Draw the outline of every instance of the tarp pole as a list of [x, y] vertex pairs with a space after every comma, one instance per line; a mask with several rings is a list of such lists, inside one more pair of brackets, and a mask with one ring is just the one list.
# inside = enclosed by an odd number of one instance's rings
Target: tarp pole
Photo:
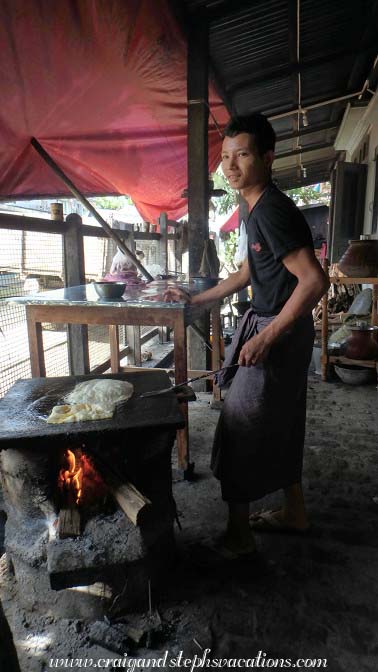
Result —
[[92, 205], [78, 189], [35, 138], [31, 138], [31, 144], [41, 157], [49, 166], [61, 179], [67, 187], [73, 194], [91, 213], [107, 234], [116, 244], [119, 248], [133, 263], [146, 279], [148, 283], [155, 279], [140, 262], [136, 256], [130, 251], [122, 240], [102, 217]]

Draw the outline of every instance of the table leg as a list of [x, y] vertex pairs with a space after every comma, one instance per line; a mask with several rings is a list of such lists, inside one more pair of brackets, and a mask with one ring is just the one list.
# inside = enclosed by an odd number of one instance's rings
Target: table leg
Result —
[[[216, 306], [212, 307], [211, 312], [212, 336], [212, 369], [215, 370], [221, 368], [221, 342], [220, 344], [221, 336], [220, 311], [220, 306], [218, 303]], [[213, 402], [221, 402], [221, 391], [219, 387], [213, 382]]]
[[[327, 381], [328, 363], [328, 291], [322, 296], [322, 326], [321, 339], [322, 343], [321, 358], [321, 368], [322, 376], [321, 374], [322, 381]], [[328, 270], [328, 259], [324, 259], [322, 266], [327, 278], [329, 277]]]
[[46, 372], [44, 355], [42, 331], [42, 324], [35, 321], [28, 307], [26, 307], [26, 312], [29, 346], [31, 369], [32, 377], [46, 377]]
[[[186, 335], [186, 330], [182, 316], [181, 319], [176, 320], [174, 328], [174, 351], [175, 373], [175, 381], [177, 384], [187, 381], [187, 358]], [[188, 420], [188, 404], [183, 402], [180, 406], [183, 413], [186, 424], [185, 428], [177, 431], [178, 463], [179, 469], [184, 470], [184, 477], [188, 478], [192, 467], [189, 462], [189, 443]]]
[[109, 325], [109, 334], [110, 352], [111, 372], [115, 374], [120, 372], [119, 347], [119, 332], [118, 325]]
[[141, 352], [141, 327], [138, 325], [132, 326], [128, 325], [126, 328], [127, 339], [127, 343], [130, 347], [131, 350], [128, 356], [128, 360], [129, 364], [140, 367], [142, 365]]

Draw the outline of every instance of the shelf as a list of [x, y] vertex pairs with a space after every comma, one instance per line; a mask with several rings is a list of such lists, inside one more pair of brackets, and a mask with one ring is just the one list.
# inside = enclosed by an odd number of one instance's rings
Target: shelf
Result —
[[371, 285], [378, 284], [378, 277], [371, 278], [347, 277], [330, 276], [329, 280], [330, 280], [331, 284], [342, 284], [346, 285], [353, 284], [373, 284]]
[[328, 356], [328, 361], [332, 363], [341, 364], [345, 364], [353, 366], [361, 366], [367, 368], [376, 368], [378, 365], [378, 360], [356, 360], [341, 356]]

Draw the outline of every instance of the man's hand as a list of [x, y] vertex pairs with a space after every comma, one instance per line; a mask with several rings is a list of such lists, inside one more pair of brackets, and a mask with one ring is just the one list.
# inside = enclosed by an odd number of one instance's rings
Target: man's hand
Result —
[[191, 295], [183, 289], [178, 287], [169, 287], [164, 293], [164, 302], [178, 302], [191, 303], [192, 299]]
[[240, 352], [238, 363], [240, 365], [249, 367], [257, 364], [265, 360], [269, 353], [272, 343], [271, 339], [265, 334], [263, 329], [263, 331], [249, 339], [243, 346]]

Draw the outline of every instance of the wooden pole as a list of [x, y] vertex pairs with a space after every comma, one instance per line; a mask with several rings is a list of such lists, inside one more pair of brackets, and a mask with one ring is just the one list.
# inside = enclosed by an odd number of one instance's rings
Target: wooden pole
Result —
[[49, 166], [61, 179], [67, 187], [73, 194], [91, 213], [106, 232], [109, 237], [113, 239], [119, 248], [133, 263], [148, 281], [149, 282], [155, 280], [139, 261], [135, 255], [130, 251], [122, 240], [101, 216], [97, 211], [66, 175], [35, 138], [31, 138], [31, 144], [41, 157]]
[[[322, 380], [327, 381], [328, 358], [328, 289], [322, 297], [322, 330], [321, 339], [322, 343], [321, 356], [321, 364]], [[327, 278], [329, 278], [329, 271], [328, 273], [329, 264], [328, 259], [324, 258], [322, 266]]]
[[[188, 108], [188, 221], [189, 276], [198, 276], [202, 260], [205, 241], [209, 238], [208, 219], [209, 202], [208, 163], [208, 118], [209, 114], [208, 101], [208, 26], [205, 20], [192, 25], [188, 38], [188, 55], [187, 86]], [[210, 359], [201, 339], [191, 330], [188, 339], [190, 369], [210, 369]], [[207, 341], [209, 340], [210, 322], [208, 311], [198, 320], [197, 325]], [[206, 383], [201, 382], [195, 384], [195, 390], [206, 390]]]
[[[84, 250], [82, 226], [82, 219], [77, 213], [72, 213], [66, 217], [67, 228], [63, 235], [64, 261], [65, 286], [70, 287], [85, 284], [85, 271]], [[90, 367], [88, 343], [88, 325], [68, 324], [68, 342], [69, 364], [71, 375], [84, 375], [90, 373]]]

